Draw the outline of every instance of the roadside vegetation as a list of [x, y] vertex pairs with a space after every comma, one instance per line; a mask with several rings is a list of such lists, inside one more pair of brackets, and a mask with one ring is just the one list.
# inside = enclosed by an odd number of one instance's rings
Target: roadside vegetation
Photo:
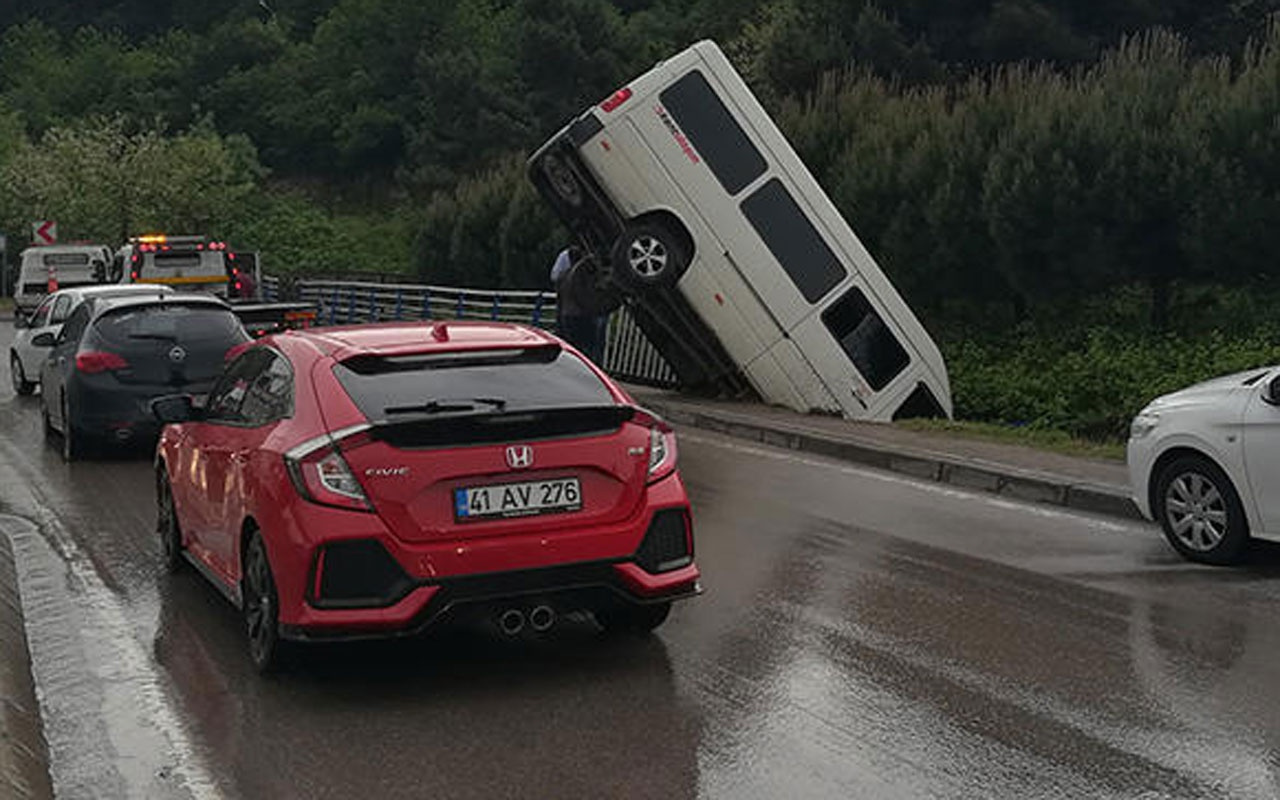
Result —
[[1118, 441], [1131, 414], [1159, 393], [1225, 372], [1279, 362], [1276, 273], [1280, 264], [1280, 32], [1269, 20], [1280, 0], [1184, 2], [1034, 0], [869, 2], [865, 0], [533, 0], [307, 0], [54, 4], [18, 0], [0, 8], [0, 227], [18, 248], [33, 218], [57, 218], [63, 238], [119, 239], [146, 230], [201, 231], [263, 250], [269, 271], [316, 275], [395, 273], [463, 286], [545, 287], [547, 265], [565, 237], [524, 180], [523, 158], [565, 121], [659, 59], [701, 37], [719, 40], [945, 351], [960, 417], [1020, 431], [1052, 431], [1096, 441]]
[[896, 426], [910, 430], [928, 433], [942, 433], [947, 435], [1006, 444], [1011, 444], [1078, 457], [1116, 461], [1125, 459], [1125, 444], [1119, 441], [1082, 438], [1059, 430], [1022, 426], [955, 420], [911, 419], [898, 422]]

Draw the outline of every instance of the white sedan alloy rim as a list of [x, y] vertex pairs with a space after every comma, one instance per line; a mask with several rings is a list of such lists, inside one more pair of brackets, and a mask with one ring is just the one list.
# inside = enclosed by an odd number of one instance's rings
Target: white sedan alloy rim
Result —
[[1212, 481], [1197, 472], [1188, 472], [1180, 475], [1170, 484], [1165, 496], [1166, 516], [1173, 532], [1179, 541], [1192, 550], [1203, 552], [1211, 550], [1220, 544], [1227, 532], [1228, 516], [1225, 501], [1222, 494]]

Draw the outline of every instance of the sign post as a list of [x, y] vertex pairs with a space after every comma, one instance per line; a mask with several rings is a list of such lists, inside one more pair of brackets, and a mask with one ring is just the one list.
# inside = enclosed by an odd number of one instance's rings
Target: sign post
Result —
[[57, 243], [57, 225], [56, 221], [50, 220], [41, 220], [32, 223], [32, 240], [35, 245], [51, 245]]

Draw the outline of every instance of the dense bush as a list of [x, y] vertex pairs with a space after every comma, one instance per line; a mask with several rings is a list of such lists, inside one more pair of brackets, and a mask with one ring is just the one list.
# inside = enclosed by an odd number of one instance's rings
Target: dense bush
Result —
[[546, 288], [550, 266], [557, 252], [568, 243], [565, 234], [525, 177], [525, 159], [513, 156], [503, 160], [495, 170], [459, 182], [455, 188], [436, 193], [424, 212], [414, 250], [414, 266], [419, 278], [432, 283], [480, 288], [498, 286], [525, 288]]
[[409, 246], [412, 224], [404, 215], [391, 210], [368, 209], [360, 213], [333, 213], [325, 211], [302, 191], [283, 187], [274, 187], [261, 192], [246, 202], [226, 231], [227, 238], [236, 246], [258, 250], [263, 254], [263, 267], [272, 273], [332, 277], [357, 277], [363, 273], [392, 274], [403, 273], [410, 258]]
[[945, 347], [952, 380], [958, 418], [1062, 430], [1087, 438], [1102, 439], [1123, 437], [1132, 416], [1156, 396], [1220, 375], [1280, 363], [1280, 341], [1271, 327], [1247, 336], [1231, 337], [1217, 331], [1197, 338], [1172, 334], [1149, 336], [1103, 328], [1052, 336], [1027, 331], [984, 343], [968, 341]]

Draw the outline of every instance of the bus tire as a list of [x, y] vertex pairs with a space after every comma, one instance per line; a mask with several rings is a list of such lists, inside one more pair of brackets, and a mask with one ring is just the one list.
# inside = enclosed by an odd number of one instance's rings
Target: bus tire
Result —
[[541, 169], [548, 182], [558, 197], [568, 206], [575, 209], [583, 205], [583, 186], [568, 164], [562, 157], [554, 154], [549, 154], [541, 161]]
[[629, 226], [617, 240], [611, 253], [612, 279], [623, 288], [640, 292], [655, 288], [673, 286], [685, 269], [688, 257], [680, 240], [667, 227], [651, 222], [645, 222]]

